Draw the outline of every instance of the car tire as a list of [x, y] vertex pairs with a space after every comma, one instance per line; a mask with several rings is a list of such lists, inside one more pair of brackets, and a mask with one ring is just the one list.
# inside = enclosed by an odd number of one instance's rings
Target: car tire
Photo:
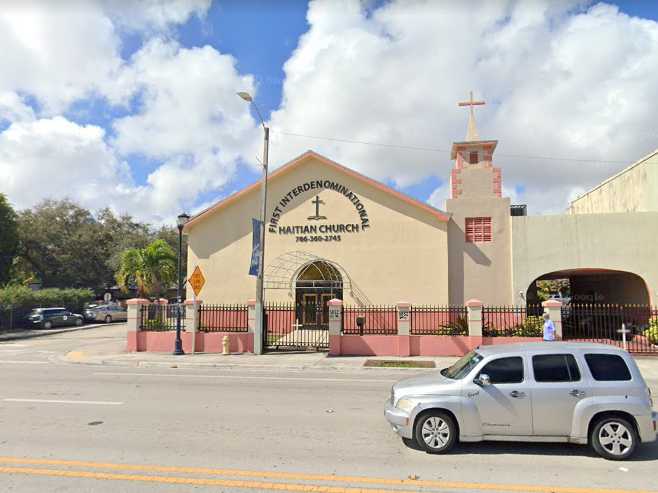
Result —
[[52, 327], [52, 322], [48, 321], [47, 321], [43, 323], [43, 328], [46, 329], [51, 329]]
[[435, 454], [440, 454], [447, 453], [454, 445], [457, 440], [458, 430], [453, 418], [448, 413], [441, 411], [430, 411], [420, 416], [416, 421], [414, 429], [414, 436], [418, 445], [428, 453]]
[[106, 324], [107, 323], [111, 323], [112, 321], [112, 317], [109, 315], [107, 315], [104, 320]]
[[83, 323], [83, 321], [81, 319], [77, 318], [75, 322], [76, 327], [77, 326], [81, 326]]
[[593, 428], [590, 437], [590, 442], [595, 452], [602, 457], [611, 460], [625, 460], [629, 458], [634, 454], [638, 441], [638, 437], [632, 424], [626, 419], [614, 416], [601, 418]]

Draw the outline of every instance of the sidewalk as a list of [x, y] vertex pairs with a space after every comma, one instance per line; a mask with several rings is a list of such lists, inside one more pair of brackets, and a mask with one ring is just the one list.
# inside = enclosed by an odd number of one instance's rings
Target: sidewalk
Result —
[[[61, 358], [70, 363], [148, 368], [199, 368], [297, 370], [378, 371], [382, 369], [405, 371], [409, 370], [428, 371], [424, 368], [364, 367], [366, 360], [380, 360], [409, 362], [418, 361], [434, 361], [437, 369], [445, 368], [459, 359], [455, 357], [407, 357], [347, 356], [330, 357], [325, 353], [271, 353], [262, 355], [244, 354], [234, 354], [228, 355], [199, 353], [176, 356], [166, 353], [104, 353], [102, 348], [91, 348], [80, 351], [72, 351]], [[645, 379], [658, 379], [658, 357], [637, 357], [636, 361]]]
[[64, 327], [56, 329], [27, 329], [5, 330], [0, 331], [0, 342], [37, 338], [38, 337], [46, 337], [51, 335], [88, 330], [104, 326], [106, 324], [92, 324], [88, 325], [76, 326], [68, 327]]
[[[83, 364], [153, 368], [208, 368], [241, 369], [337, 370], [341, 371], [356, 370], [376, 371], [380, 368], [372, 368], [364, 367], [364, 363], [370, 359], [405, 361], [434, 361], [437, 368], [443, 368], [452, 364], [458, 358], [432, 357], [411, 357], [407, 358], [389, 357], [330, 357], [325, 353], [273, 353], [261, 355], [246, 354], [236, 354], [228, 355], [199, 353], [176, 356], [172, 354], [139, 352], [137, 353], [100, 354], [91, 347], [83, 351], [72, 351], [62, 357], [66, 362]], [[387, 370], [427, 370], [422, 368], [404, 368], [386, 367]]]

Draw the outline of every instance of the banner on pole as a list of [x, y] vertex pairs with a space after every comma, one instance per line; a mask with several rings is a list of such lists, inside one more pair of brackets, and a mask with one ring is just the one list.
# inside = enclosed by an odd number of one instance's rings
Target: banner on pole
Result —
[[262, 245], [261, 244], [261, 234], [262, 222], [257, 219], [252, 218], [252, 229], [253, 233], [252, 240], [252, 251], [251, 262], [249, 270], [249, 275], [258, 276], [259, 270], [260, 254]]

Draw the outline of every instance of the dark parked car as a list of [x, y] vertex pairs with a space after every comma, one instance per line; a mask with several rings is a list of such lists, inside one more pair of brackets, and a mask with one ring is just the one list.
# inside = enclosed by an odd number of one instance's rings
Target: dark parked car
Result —
[[37, 326], [45, 329], [49, 329], [56, 326], [68, 326], [72, 325], [79, 326], [83, 324], [83, 316], [79, 314], [75, 314], [69, 311], [65, 308], [38, 308], [33, 310], [28, 317], [28, 319], [32, 326]]

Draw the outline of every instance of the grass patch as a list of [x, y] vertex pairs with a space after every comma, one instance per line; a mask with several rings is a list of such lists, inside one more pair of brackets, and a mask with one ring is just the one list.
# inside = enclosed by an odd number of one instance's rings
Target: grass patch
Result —
[[435, 368], [436, 366], [434, 361], [421, 361], [399, 360], [375, 360], [369, 359], [364, 363], [365, 367], [395, 368]]

